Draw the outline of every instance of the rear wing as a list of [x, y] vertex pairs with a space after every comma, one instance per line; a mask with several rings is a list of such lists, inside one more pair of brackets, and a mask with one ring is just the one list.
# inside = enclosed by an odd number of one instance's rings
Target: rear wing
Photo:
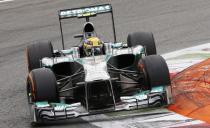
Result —
[[60, 10], [59, 13], [59, 18], [62, 19], [70, 18], [81, 17], [87, 17], [92, 16], [97, 14], [108, 13], [112, 12], [112, 6], [109, 4], [106, 4], [102, 5], [92, 6], [86, 7], [76, 8], [70, 9]]
[[114, 39], [114, 42], [117, 42], [116, 39], [115, 25], [114, 20], [113, 12], [111, 4], [100, 4], [102, 5], [97, 5], [84, 7], [68, 9], [60, 10], [58, 12], [60, 26], [62, 42], [63, 49], [65, 49], [64, 42], [63, 31], [62, 24], [62, 20], [66, 19], [75, 18], [86, 18], [86, 22], [89, 22], [89, 18], [97, 15], [98, 14], [111, 13], [112, 23]]

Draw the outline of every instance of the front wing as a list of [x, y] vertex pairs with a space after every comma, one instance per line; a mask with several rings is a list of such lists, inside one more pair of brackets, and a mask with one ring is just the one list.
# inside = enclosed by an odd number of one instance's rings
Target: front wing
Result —
[[120, 98], [122, 102], [116, 103], [116, 106], [104, 109], [92, 110], [87, 111], [86, 108], [79, 103], [67, 104], [63, 102], [58, 103], [38, 102], [37, 102], [32, 105], [31, 106], [31, 110], [33, 111], [34, 115], [34, 122], [37, 122], [46, 120], [50, 121], [51, 120], [60, 120], [85, 116], [99, 114], [112, 112], [123, 111], [139, 109], [142, 109], [150, 107], [164, 106], [171, 103], [171, 98], [170, 94], [171, 90], [170, 86], [156, 86], [158, 87], [153, 87], [151, 91], [143, 91], [139, 92], [134, 95], [130, 96], [123, 96]]

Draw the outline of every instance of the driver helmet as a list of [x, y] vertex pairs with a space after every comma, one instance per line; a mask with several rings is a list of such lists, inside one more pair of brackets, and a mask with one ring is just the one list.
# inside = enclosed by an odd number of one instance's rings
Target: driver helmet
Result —
[[95, 36], [95, 31], [93, 23], [89, 22], [86, 22], [84, 26], [84, 31], [83, 29], [85, 38], [87, 38], [87, 39], [93, 36]]
[[83, 47], [84, 45], [84, 50], [87, 56], [93, 55], [93, 51], [95, 56], [96, 55], [103, 53], [102, 52], [102, 41], [96, 36], [94, 26], [91, 22], [87, 22], [86, 24], [85, 22], [84, 29], [84, 33], [85, 39], [84, 37], [84, 42]]

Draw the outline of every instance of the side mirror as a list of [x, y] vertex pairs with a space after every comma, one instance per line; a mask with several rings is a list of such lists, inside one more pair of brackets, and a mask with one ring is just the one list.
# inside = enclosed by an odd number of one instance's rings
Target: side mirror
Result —
[[73, 38], [83, 38], [83, 34], [77, 34], [73, 36], [75, 37]]

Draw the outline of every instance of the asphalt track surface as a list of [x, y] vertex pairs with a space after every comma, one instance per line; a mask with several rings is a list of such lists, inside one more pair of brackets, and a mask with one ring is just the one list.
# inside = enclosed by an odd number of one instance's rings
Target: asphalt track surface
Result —
[[[159, 54], [165, 53], [179, 49], [204, 43], [210, 40], [210, 0], [128, 0], [70, 0], [15, 0], [8, 2], [0, 2], [0, 85], [0, 128], [20, 128], [31, 127], [30, 124], [29, 114], [25, 91], [25, 79], [27, 74], [25, 56], [24, 50], [27, 45], [36, 41], [41, 40], [45, 41], [50, 39], [53, 43], [55, 49], [61, 49], [61, 42], [57, 12], [60, 9], [91, 5], [102, 3], [111, 3], [113, 6], [118, 40], [125, 41], [128, 33], [138, 31], [150, 31], [154, 33], [155, 38], [158, 51]], [[76, 120], [64, 121], [45, 127], [62, 127], [60, 128], [70, 127], [74, 128], [79, 127], [83, 128], [96, 127], [80, 119], [74, 119]], [[77, 23], [67, 30], [66, 36], [72, 37], [73, 33], [81, 30], [81, 23]], [[107, 20], [102, 17], [99, 21], [100, 29], [101, 30], [107, 31]], [[71, 41], [70, 45], [74, 45]]]

